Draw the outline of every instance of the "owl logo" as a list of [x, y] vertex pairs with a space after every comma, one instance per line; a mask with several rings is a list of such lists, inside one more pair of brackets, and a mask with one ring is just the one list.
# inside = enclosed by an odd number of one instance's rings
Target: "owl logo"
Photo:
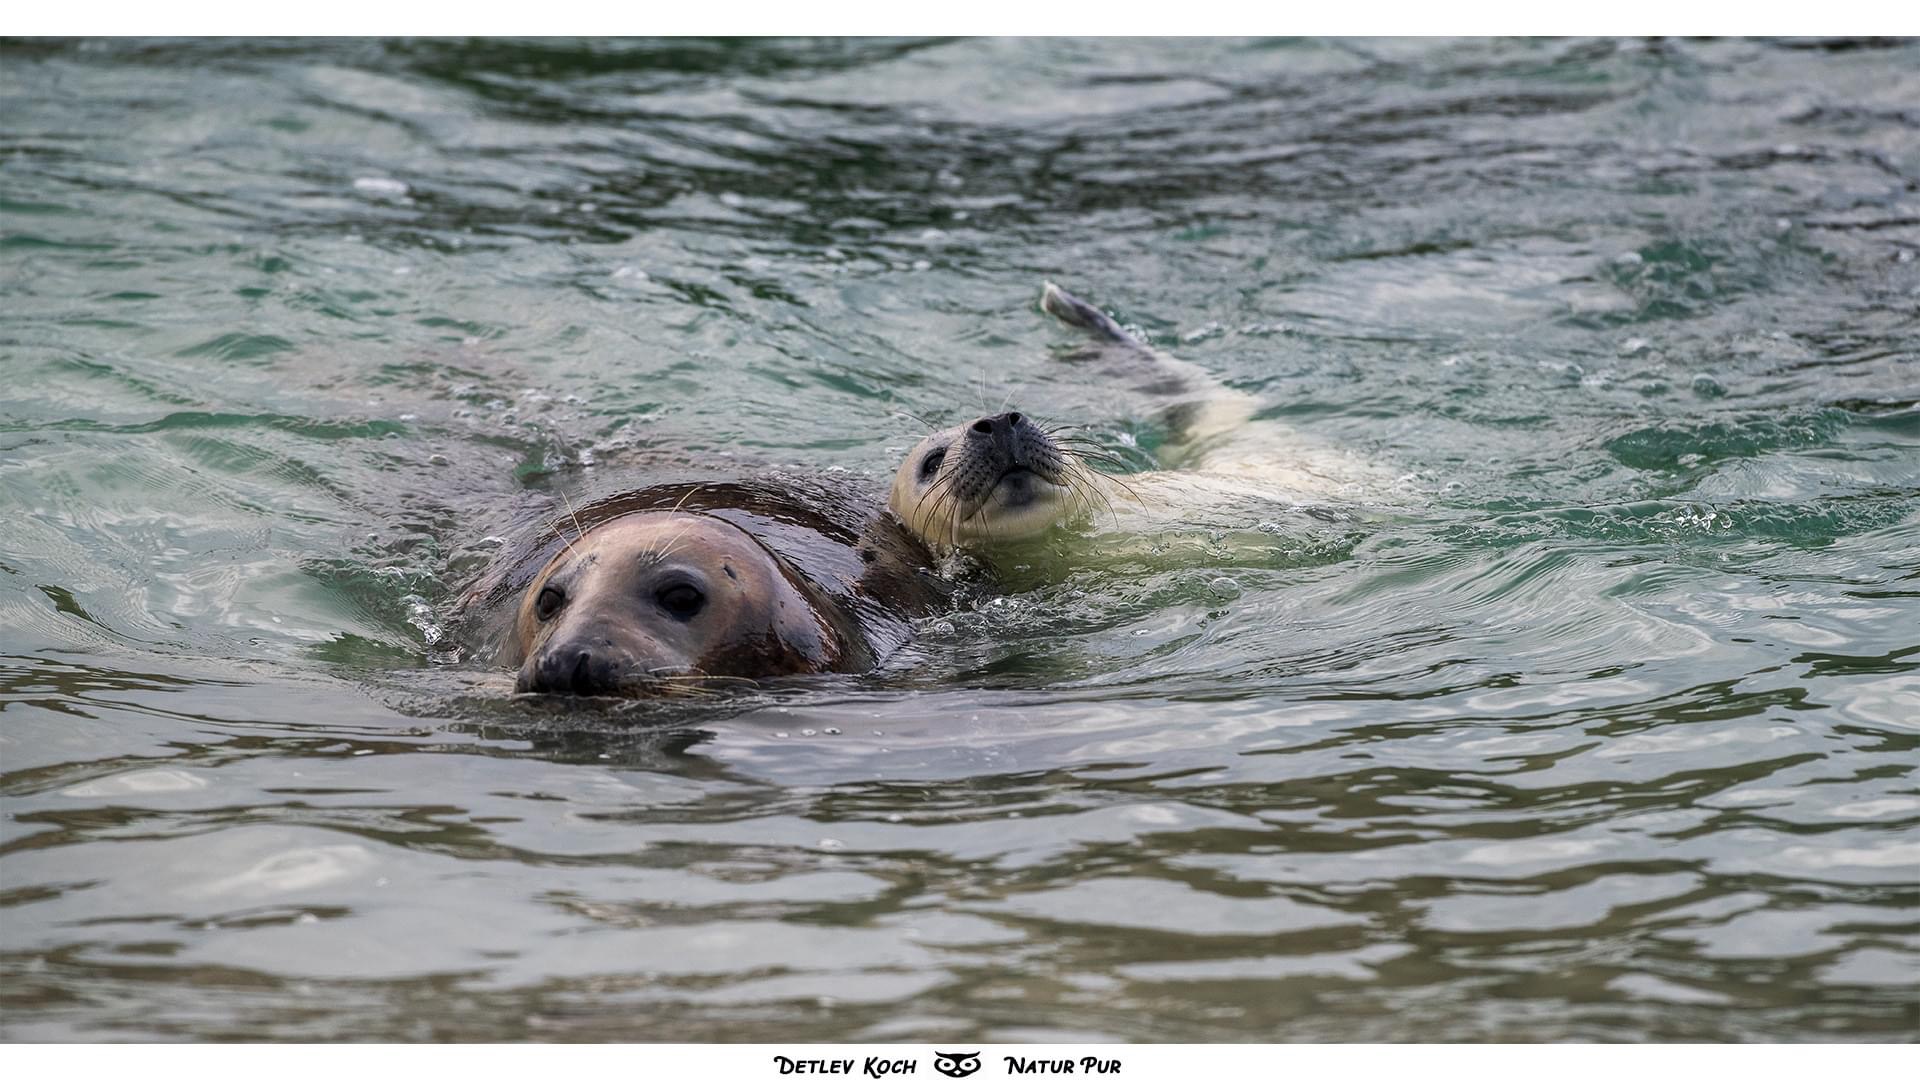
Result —
[[961, 1078], [970, 1076], [980, 1068], [979, 1051], [966, 1053], [950, 1053], [936, 1052], [935, 1068], [946, 1077]]

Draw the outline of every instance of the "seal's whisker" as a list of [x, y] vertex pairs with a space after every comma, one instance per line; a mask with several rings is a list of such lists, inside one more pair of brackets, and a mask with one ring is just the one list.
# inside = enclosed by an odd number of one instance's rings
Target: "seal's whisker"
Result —
[[952, 496], [952, 490], [956, 480], [957, 472], [949, 470], [915, 500], [916, 513], [929, 497], [934, 497], [934, 503], [925, 516], [925, 520], [930, 523], [939, 516], [942, 509]]
[[714, 681], [744, 682], [758, 687], [757, 680], [742, 676], [711, 674], [695, 670], [689, 670], [684, 664], [683, 665], [661, 666], [645, 669], [644, 674], [651, 678]]
[[694, 526], [696, 522], [690, 519], [677, 533], [665, 543], [657, 554], [653, 555], [651, 561], [663, 561], [671, 555], [679, 543]]
[[[1087, 487], [1100, 497], [1102, 501], [1106, 506], [1110, 517], [1117, 529], [1120, 524], [1120, 519], [1111, 499], [1099, 485], [1101, 479], [1111, 480], [1111, 477], [1101, 477], [1082, 466], [1077, 466]], [[1135, 501], [1139, 501], [1136, 494]]]
[[735, 683], [748, 689], [760, 689], [758, 680], [740, 676], [716, 675], [695, 671], [690, 672], [679, 666], [647, 668], [634, 681], [643, 688], [667, 694], [680, 694], [699, 697], [718, 697], [721, 691], [710, 684], [726, 684], [731, 688]]
[[576, 538], [584, 535], [584, 530], [572, 505], [569, 497], [563, 487], [559, 492], [571, 518], [576, 530]]
[[1078, 447], [1088, 447], [1105, 451], [1112, 452], [1113, 448], [1106, 444], [1086, 436], [1073, 436], [1061, 435], [1052, 437], [1060, 444]]
[[1063, 460], [1063, 472], [1067, 488], [1073, 497], [1076, 507], [1091, 512], [1093, 508], [1089, 493], [1105, 495], [1097, 489], [1088, 474], [1088, 470], [1081, 463], [1069, 456]]
[[1055, 437], [1056, 445], [1113, 456], [1117, 455], [1118, 449], [1094, 440], [1077, 437]]
[[955, 481], [958, 473], [950, 469], [942, 474], [927, 490], [921, 494], [916, 502], [924, 501], [927, 497], [945, 489], [951, 488]]
[[1132, 484], [1112, 474], [1104, 473], [1094, 473], [1090, 470], [1090, 475], [1097, 476], [1099, 480], [1115, 485], [1125, 492], [1134, 502], [1144, 505], [1148, 502]]
[[710, 698], [718, 695], [714, 692], [698, 686], [676, 683], [656, 678], [647, 678], [637, 681], [639, 687], [651, 694], [664, 697], [679, 696], [702, 698]]
[[662, 677], [671, 680], [686, 680], [704, 683], [718, 682], [743, 684], [750, 688], [757, 689], [761, 686], [758, 681], [750, 678], [738, 676], [699, 674], [691, 674], [679, 676], [668, 676]]
[[930, 528], [934, 522], [939, 521], [947, 535], [947, 541], [950, 546], [957, 546], [957, 535], [954, 530], [954, 520], [953, 511], [957, 504], [953, 492], [950, 488], [940, 493], [927, 517], [927, 523]]
[[1101, 449], [1073, 446], [1070, 450], [1076, 457], [1098, 461], [1130, 470], [1130, 464], [1114, 454]]
[[[695, 523], [690, 520], [682, 529], [662, 545], [658, 551], [651, 548], [642, 553], [642, 557], [650, 561], [664, 560], [670, 554], [673, 547]], [[701, 489], [701, 485], [694, 485], [685, 492], [668, 512], [669, 516], [678, 513], [688, 500]]]
[[963, 514], [964, 505], [959, 497], [955, 496], [949, 499], [949, 513], [950, 525], [949, 530], [955, 546], [959, 545], [960, 529], [967, 521], [972, 520], [975, 512], [970, 510]]
[[1114, 521], [1114, 525], [1119, 525], [1119, 513], [1114, 512], [1114, 500], [1109, 499], [1094, 478], [1092, 471], [1077, 461], [1068, 460], [1068, 488], [1083, 505], [1092, 512], [1092, 499], [1087, 497], [1087, 491], [1100, 497], [1100, 502], [1106, 503], [1106, 512]]
[[958, 532], [959, 520], [958, 516], [959, 502], [953, 490], [943, 491], [934, 509], [934, 514], [930, 516], [930, 521], [937, 519], [942, 521], [950, 546], [958, 547]]
[[917, 415], [902, 409], [897, 409], [890, 415], [904, 417], [913, 420], [927, 428], [930, 431], [938, 430], [934, 424]]

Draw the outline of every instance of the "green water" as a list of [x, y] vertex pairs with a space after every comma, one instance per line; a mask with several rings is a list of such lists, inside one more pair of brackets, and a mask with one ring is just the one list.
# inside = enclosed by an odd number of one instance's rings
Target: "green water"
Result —
[[[1920, 1003], [1920, 45], [1731, 42], [1181, 42], [21, 42], [0, 50], [0, 1033], [7, 1039], [1235, 1040], [1912, 1039]], [[1261, 416], [1390, 469], [1397, 507], [1286, 507], [1270, 520], [1192, 521], [1121, 544], [1052, 537], [872, 677], [798, 682], [725, 702], [582, 712], [516, 700], [448, 616], [528, 499], [591, 499], [698, 470], [828, 477], [877, 489], [919, 430], [1005, 403], [1075, 424], [1143, 470], [1164, 433], [1137, 404], [1076, 382], [1033, 298], [1054, 278], [1268, 405]]]

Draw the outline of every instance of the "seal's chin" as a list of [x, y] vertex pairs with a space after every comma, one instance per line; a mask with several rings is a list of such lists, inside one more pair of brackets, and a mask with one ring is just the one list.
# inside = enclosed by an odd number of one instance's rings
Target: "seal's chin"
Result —
[[989, 497], [989, 501], [1004, 510], [1016, 510], [1026, 507], [1039, 498], [1039, 485], [1043, 483], [1032, 471], [1023, 467], [1015, 467], [1009, 469], [1001, 475]]
[[981, 505], [961, 523], [959, 533], [962, 540], [1003, 540], [1029, 536], [1043, 531], [1064, 516], [1070, 502], [1070, 489], [1065, 485], [1053, 483], [1025, 467], [1014, 467], [1003, 473]]

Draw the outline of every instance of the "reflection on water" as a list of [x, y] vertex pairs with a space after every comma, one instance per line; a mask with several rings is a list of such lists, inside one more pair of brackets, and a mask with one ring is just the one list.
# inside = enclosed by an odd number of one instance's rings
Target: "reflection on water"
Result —
[[[1892, 1039], [1920, 1026], [1920, 410], [1919, 52], [1909, 43], [1003, 41], [969, 42], [29, 42], [4, 45], [0, 515], [0, 1030], [9, 1039]], [[1052, 537], [935, 619], [878, 674], [779, 682], [717, 702], [576, 707], [513, 700], [449, 613], [530, 508], [696, 477], [823, 477], [876, 492], [922, 430], [1004, 402], [1078, 426], [1135, 469], [1153, 468], [1165, 431], [1136, 399], [1077, 377], [1032, 297], [1044, 277], [1078, 286], [1152, 339], [1267, 403], [1261, 417], [1392, 469], [1394, 506], [1275, 505], [1128, 538]]]

